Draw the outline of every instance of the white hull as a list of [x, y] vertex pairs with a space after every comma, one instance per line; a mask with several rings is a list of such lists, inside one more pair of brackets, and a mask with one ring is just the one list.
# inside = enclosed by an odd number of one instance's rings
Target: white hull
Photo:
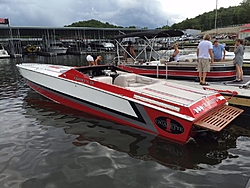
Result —
[[50, 47], [49, 49], [49, 53], [50, 52], [58, 54], [66, 54], [68, 48], [64, 47]]
[[9, 58], [10, 56], [6, 50], [2, 49], [1, 51], [0, 49], [0, 58]]
[[[127, 100], [125, 99], [120, 98], [117, 96], [112, 95], [104, 91], [100, 91], [94, 88], [89, 87], [78, 83], [74, 83], [73, 81], [64, 80], [56, 77], [51, 77], [44, 74], [39, 73], [24, 69], [19, 70], [23, 76], [24, 77], [28, 80], [47, 88], [52, 88], [56, 91], [73, 97], [87, 101], [91, 103], [96, 103], [100, 105], [101, 106], [108, 108], [108, 109], [117, 110], [128, 115], [130, 115], [136, 117], [136, 115], [131, 107], [131, 106]], [[62, 73], [55, 73], [55, 75], [59, 75]]]

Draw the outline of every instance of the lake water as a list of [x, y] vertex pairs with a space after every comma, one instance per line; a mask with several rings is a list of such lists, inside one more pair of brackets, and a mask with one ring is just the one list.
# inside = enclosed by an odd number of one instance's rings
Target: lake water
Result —
[[[163, 188], [167, 187], [174, 188], [197, 188], [201, 187], [212, 188], [245, 188], [250, 181], [250, 127], [248, 118], [241, 117], [234, 121], [221, 132], [217, 134], [210, 134], [205, 137], [198, 138], [196, 143], [189, 143], [185, 145], [180, 145], [110, 121], [91, 114], [85, 113], [57, 104], [36, 93], [28, 87], [17, 71], [15, 65], [22, 62], [47, 63], [77, 66], [86, 65], [85, 56], [74, 56], [67, 55], [50, 58], [39, 56], [33, 56], [16, 59], [0, 59], [0, 188], [84, 188]], [[103, 55], [105, 62], [112, 61], [114, 54]]]

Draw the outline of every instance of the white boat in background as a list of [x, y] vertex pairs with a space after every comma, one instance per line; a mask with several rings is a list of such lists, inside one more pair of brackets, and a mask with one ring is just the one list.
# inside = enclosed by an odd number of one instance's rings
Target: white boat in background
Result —
[[4, 50], [6, 49], [1, 45], [0, 46], [0, 58], [9, 58], [10, 56], [7, 51], [8, 50]]
[[213, 91], [207, 91], [178, 84], [162, 79], [151, 78], [133, 73], [129, 73], [113, 65], [104, 65], [80, 67], [72, 67], [56, 65], [23, 63], [16, 65], [20, 73], [25, 79], [28, 85], [37, 92], [53, 101], [78, 110], [94, 114], [122, 124], [127, 125], [158, 136], [182, 143], [186, 143], [189, 139], [195, 135], [196, 131], [203, 130], [208, 130], [217, 132], [222, 130], [226, 126], [234, 119], [241, 114], [243, 110], [227, 105], [227, 101], [220, 93]]
[[[192, 52], [194, 53], [190, 53], [185, 55], [180, 55], [179, 57], [179, 61], [182, 62], [197, 62], [197, 56], [196, 52]], [[225, 61], [232, 61], [235, 56], [234, 52], [230, 52], [226, 51], [225, 56]]]
[[109, 42], [92, 42], [90, 43], [91, 51], [105, 51], [103, 52], [108, 51], [115, 51], [115, 45], [113, 43]]
[[55, 42], [50, 43], [48, 49], [48, 51], [56, 54], [66, 54], [68, 47], [65, 47], [63, 43], [59, 41], [55, 41]]

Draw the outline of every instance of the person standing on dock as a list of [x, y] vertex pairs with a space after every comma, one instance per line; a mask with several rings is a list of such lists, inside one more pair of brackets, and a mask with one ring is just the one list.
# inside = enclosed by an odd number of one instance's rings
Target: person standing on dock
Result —
[[243, 71], [242, 66], [243, 62], [244, 50], [244, 45], [243, 47], [244, 41], [241, 39], [237, 39], [235, 43], [234, 50], [235, 57], [234, 59], [234, 63], [236, 67], [237, 79], [236, 78], [235, 82], [239, 82], [243, 81]]
[[99, 56], [93, 55], [87, 55], [86, 59], [88, 62], [89, 66], [93, 66], [98, 65], [98, 63], [102, 61], [102, 56], [98, 55]]
[[209, 34], [205, 34], [202, 41], [199, 44], [197, 48], [197, 52], [198, 68], [199, 73], [200, 85], [210, 85], [206, 82], [206, 78], [207, 72], [210, 72], [210, 60], [208, 59], [211, 59], [211, 65], [214, 61], [213, 56], [213, 50], [212, 52], [213, 47], [212, 43], [210, 40], [210, 36]]
[[225, 47], [216, 40], [214, 42], [213, 48], [213, 52], [214, 62], [219, 62], [225, 59], [225, 56], [226, 52]]

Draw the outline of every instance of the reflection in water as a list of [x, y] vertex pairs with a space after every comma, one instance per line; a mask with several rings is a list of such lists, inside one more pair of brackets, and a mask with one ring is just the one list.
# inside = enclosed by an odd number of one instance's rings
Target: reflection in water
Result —
[[[63, 131], [70, 136], [75, 136], [75, 139], [64, 138], [57, 141], [58, 145], [68, 142], [77, 147], [73, 148], [68, 145], [63, 150], [64, 152], [57, 153], [53, 151], [54, 146], [46, 145], [44, 146], [53, 148], [42, 153], [45, 155], [44, 161], [46, 169], [49, 168], [49, 175], [42, 177], [30, 179], [23, 183], [23, 187], [28, 187], [48, 184], [64, 187], [93, 187], [93, 183], [98, 179], [99, 183], [96, 183], [94, 187], [102, 187], [102, 183], [111, 187], [148, 187], [147, 185], [154, 187], [189, 187], [193, 187], [204, 184], [205, 187], [228, 187], [236, 187], [244, 185], [248, 181], [248, 176], [244, 175], [236, 175], [242, 181], [235, 181], [230, 179], [230, 171], [224, 175], [220, 174], [221, 170], [229, 166], [238, 174], [238, 172], [249, 173], [249, 168], [237, 170], [237, 166], [234, 161], [239, 158], [244, 159], [244, 165], [250, 165], [247, 158], [245, 159], [244, 153], [235, 152], [237, 144], [245, 144], [241, 139], [242, 138], [249, 142], [250, 132], [248, 127], [232, 125], [224, 131], [218, 134], [212, 134], [206, 137], [200, 137], [196, 143], [191, 143], [182, 145], [144, 133], [135, 129], [114, 123], [86, 113], [62, 106], [44, 98], [30, 90], [24, 100], [23, 107], [25, 111], [25, 116], [34, 120], [37, 124], [42, 125], [42, 129], [49, 129], [51, 133], [51, 126]], [[56, 177], [62, 177], [58, 183], [51, 180]], [[59, 162], [63, 166], [60, 171], [56, 170]], [[214, 171], [215, 165], [222, 166], [220, 170]], [[40, 166], [39, 170], [47, 171]], [[201, 172], [206, 176], [199, 176]], [[179, 173], [186, 172], [185, 176]], [[37, 147], [35, 142], [32, 147]], [[128, 154], [133, 159], [128, 158]], [[56, 139], [58, 137], [52, 134]], [[160, 165], [162, 165], [168, 168], [164, 168]], [[188, 182], [189, 186], [185, 186]], [[179, 180], [181, 176], [182, 181]]]
[[[81, 146], [94, 141], [109, 148], [128, 153], [132, 157], [143, 160], [153, 160], [171, 168], [184, 170], [187, 169], [199, 169], [201, 163], [205, 164], [214, 165], [222, 162], [224, 159], [237, 157], [228, 154], [228, 148], [236, 148], [236, 141], [239, 136], [250, 136], [250, 131], [249, 129], [233, 125], [224, 131], [218, 134], [212, 134], [200, 137], [196, 143], [190, 143], [185, 145], [181, 145], [137, 130], [126, 126], [116, 124], [92, 115], [63, 106], [46, 99], [37, 94], [33, 91], [29, 91], [25, 101], [26, 114], [40, 121], [40, 124], [49, 125], [53, 118], [53, 122], [52, 126], [61, 127], [63, 126], [59, 123], [62, 121], [67, 123], [63, 125], [65, 133], [70, 134], [77, 135], [76, 141], [72, 142], [76, 146]], [[48, 113], [50, 118], [48, 120]]]
[[[196, 143], [190, 143], [186, 145], [180, 145], [173, 142], [150, 135], [141, 131], [99, 118], [97, 113], [95, 116], [65, 107], [48, 100], [31, 90], [20, 76], [15, 67], [16, 63], [28, 62], [60, 64], [74, 66], [80, 66], [86, 64], [84, 56], [60, 56], [51, 58], [36, 56], [27, 56], [19, 59], [0, 59], [0, 183], [0, 187], [44, 188], [57, 187], [64, 188], [91, 187], [127, 187], [131, 188], [164, 187], [218, 187], [222, 188], [235, 187], [245, 187], [249, 179], [250, 169], [249, 155], [250, 145], [249, 126], [246, 119], [238, 118], [226, 129], [218, 134], [211, 134], [199, 137]], [[111, 58], [113, 54], [105, 56], [104, 60]]]

